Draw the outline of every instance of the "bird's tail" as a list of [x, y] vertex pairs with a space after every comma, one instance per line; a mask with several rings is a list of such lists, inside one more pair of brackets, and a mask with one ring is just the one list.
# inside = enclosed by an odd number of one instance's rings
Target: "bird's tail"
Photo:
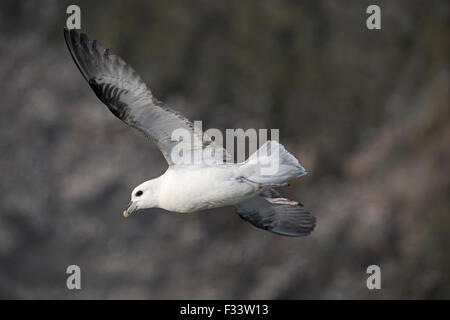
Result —
[[257, 183], [264, 184], [280, 184], [292, 179], [297, 178], [307, 173], [305, 169], [300, 164], [298, 160], [284, 148], [284, 146], [273, 140], [269, 140], [254, 153], [241, 165], [240, 170], [241, 175], [246, 178]]

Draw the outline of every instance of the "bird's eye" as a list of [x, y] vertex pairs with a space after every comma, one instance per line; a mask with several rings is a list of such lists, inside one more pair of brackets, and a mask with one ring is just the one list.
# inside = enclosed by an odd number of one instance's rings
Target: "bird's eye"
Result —
[[136, 192], [135, 195], [136, 196], [138, 197], [142, 195], [143, 193], [144, 192], [140, 190]]

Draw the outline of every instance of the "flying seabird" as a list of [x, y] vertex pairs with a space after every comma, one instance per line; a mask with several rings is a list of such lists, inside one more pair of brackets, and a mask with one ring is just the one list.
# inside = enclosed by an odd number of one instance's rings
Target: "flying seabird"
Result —
[[[304, 236], [310, 234], [315, 226], [315, 218], [298, 202], [284, 198], [273, 188], [287, 185], [287, 181], [306, 174], [305, 170], [294, 157], [280, 144], [274, 140], [268, 141], [243, 163], [230, 163], [229, 154], [209, 137], [198, 131], [190, 121], [154, 98], [152, 94], [140, 77], [126, 62], [96, 41], [91, 41], [86, 34], [64, 28], [64, 35], [67, 46], [76, 65], [96, 95], [109, 109], [113, 114], [128, 125], [140, 131], [157, 145], [167, 161], [169, 166], [165, 173], [158, 177], [144, 182], [136, 187], [131, 194], [131, 201], [124, 213], [125, 218], [138, 209], [151, 208], [158, 208], [181, 213], [186, 213], [225, 206], [232, 206], [242, 218], [257, 227], [277, 234], [289, 236]], [[205, 161], [206, 156], [187, 164], [175, 161], [173, 156], [175, 148], [180, 145], [191, 152], [208, 150], [208, 154], [221, 156], [218, 162]], [[275, 156], [279, 164], [276, 174], [262, 174], [259, 155], [266, 160], [272, 160]], [[191, 141], [181, 139], [173, 139], [173, 132], [179, 128], [191, 133]]]

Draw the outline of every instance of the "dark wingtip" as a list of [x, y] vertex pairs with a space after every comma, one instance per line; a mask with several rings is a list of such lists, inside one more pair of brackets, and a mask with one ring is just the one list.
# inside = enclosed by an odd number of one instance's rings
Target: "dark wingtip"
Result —
[[66, 42], [70, 42], [71, 38], [72, 38], [72, 34], [81, 34], [79, 33], [81, 32], [76, 29], [69, 29], [66, 27], [64, 27], [63, 30], [63, 32]]
[[68, 28], [64, 27], [63, 29], [63, 33], [66, 44], [69, 46], [70, 32]]
[[76, 65], [86, 81], [89, 81], [90, 77], [88, 70], [85, 65], [86, 62], [82, 60], [86, 57], [83, 57], [83, 48], [80, 46], [83, 45], [85, 51], [90, 42], [89, 38], [83, 33], [76, 29], [72, 29], [64, 28], [64, 36], [66, 44], [73, 59]]
[[316, 217], [311, 214], [311, 213], [307, 211], [303, 211], [304, 216], [301, 220], [298, 226], [298, 229], [294, 231], [280, 230], [272, 231], [279, 234], [283, 236], [294, 237], [302, 237], [310, 235], [314, 230], [316, 226], [316, 221], [317, 223]]

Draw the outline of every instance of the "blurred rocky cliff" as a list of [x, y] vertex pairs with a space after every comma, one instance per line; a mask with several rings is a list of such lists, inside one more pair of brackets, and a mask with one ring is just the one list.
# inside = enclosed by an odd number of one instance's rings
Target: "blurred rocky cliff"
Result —
[[[365, 27], [367, 1], [237, 1], [174, 1], [77, 1], [82, 10], [82, 29], [129, 62], [139, 72], [157, 98], [193, 120], [203, 120], [203, 128], [280, 128], [280, 140], [301, 162], [309, 173], [282, 193], [301, 202], [317, 216], [318, 224], [311, 237], [286, 239], [245, 224], [229, 207], [185, 216], [151, 209], [124, 220], [121, 214], [135, 185], [163, 173], [166, 167], [162, 154], [148, 140], [119, 121], [99, 102], [74, 65], [62, 39], [67, 6], [74, 1], [2, 1], [0, 5], [0, 85], [1, 98], [0, 137], [0, 298], [175, 298], [179, 299], [222, 298], [332, 298], [450, 298], [450, 233], [450, 121], [448, 67], [449, 50], [448, 1], [376, 1], [382, 11], [382, 30], [370, 31]], [[66, 290], [66, 266], [77, 263], [82, 269], [82, 291]], [[366, 289], [366, 268], [375, 263], [382, 269], [382, 291]]]

